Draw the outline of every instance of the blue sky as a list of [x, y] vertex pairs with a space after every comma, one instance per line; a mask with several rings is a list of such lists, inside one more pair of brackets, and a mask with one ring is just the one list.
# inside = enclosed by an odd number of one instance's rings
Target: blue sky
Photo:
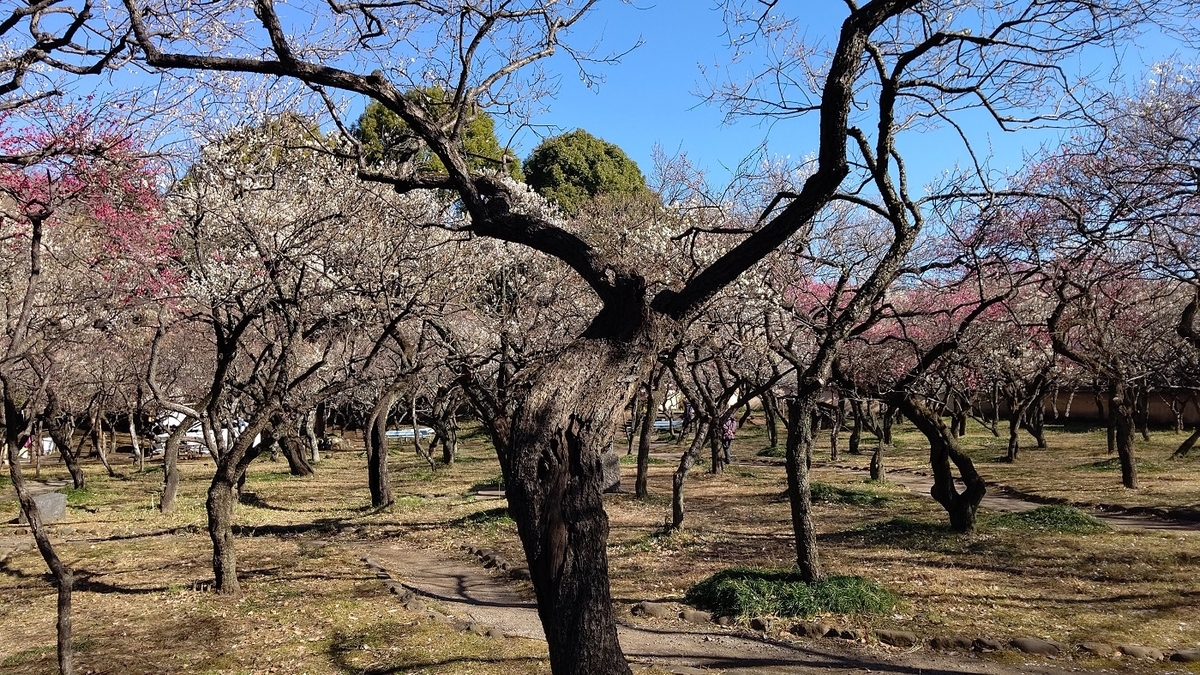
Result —
[[[642, 41], [642, 45], [624, 57], [619, 64], [596, 67], [606, 80], [596, 88], [588, 89], [577, 76], [575, 65], [563, 55], [553, 57], [549, 69], [560, 74], [559, 93], [536, 122], [563, 131], [580, 127], [619, 146], [647, 172], [652, 171], [652, 148], [658, 143], [669, 155], [683, 150], [718, 182], [728, 177], [728, 171], [766, 139], [769, 152], [801, 158], [815, 149], [814, 115], [811, 119], [775, 121], [745, 120], [725, 125], [723, 111], [698, 95], [703, 88], [702, 66], [713, 73], [727, 67], [736, 78], [742, 65], [731, 65], [722, 15], [710, 0], [662, 0], [636, 6], [614, 2], [601, 2], [595, 12], [569, 34], [571, 43], [584, 45], [599, 42], [611, 49], [623, 49]], [[1024, 156], [1047, 144], [1054, 145], [1061, 132], [1057, 130], [1037, 130], [1014, 133], [1002, 132], [993, 122], [975, 114], [965, 123], [978, 152], [990, 154], [992, 170], [1014, 171], [1022, 165]], [[905, 136], [901, 141], [913, 182], [921, 185], [966, 159], [960, 144], [948, 132]], [[1095, 53], [1062, 65], [1069, 70], [1102, 68], [1121, 59], [1127, 81], [1137, 81], [1153, 61], [1171, 57], [1176, 44], [1159, 36], [1149, 36], [1126, 47], [1120, 54]], [[842, 3], [831, 0], [806, 0], [807, 37], [814, 40], [831, 40], [846, 11]], [[514, 145], [523, 158], [540, 139], [526, 130], [517, 135]], [[502, 143], [507, 137], [502, 119], [498, 122]], [[1176, 58], [1195, 61], [1195, 54], [1185, 53]]]

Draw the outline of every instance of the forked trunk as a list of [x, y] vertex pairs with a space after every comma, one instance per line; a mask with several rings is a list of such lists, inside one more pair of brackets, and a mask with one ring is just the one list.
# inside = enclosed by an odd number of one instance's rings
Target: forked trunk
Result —
[[[237, 556], [232, 526], [233, 522], [234, 508], [238, 501], [238, 492], [247, 468], [263, 449], [277, 441], [270, 431], [264, 429], [267, 415], [261, 411], [253, 416], [249, 425], [219, 461], [208, 491], [206, 505], [209, 532], [213, 547], [214, 589], [221, 594], [236, 594], [240, 592], [240, 586], [237, 576]], [[252, 445], [254, 437], [261, 433], [261, 444]]]
[[815, 526], [812, 517], [811, 491], [809, 465], [805, 458], [811, 454], [811, 447], [814, 441], [811, 422], [816, 407], [817, 389], [810, 392], [801, 391], [796, 399], [787, 402], [788, 418], [788, 436], [786, 444], [786, 464], [789, 498], [797, 564], [802, 580], [809, 583], [820, 581], [825, 577], [819, 558]]
[[1022, 417], [1019, 406], [1014, 401], [1010, 401], [1009, 434], [1007, 449], [1007, 461], [1014, 462], [1019, 458], [1020, 443], [1019, 434], [1022, 424]]
[[[957, 443], [940, 417], [934, 413], [918, 399], [912, 396], [902, 396], [898, 402], [901, 412], [913, 422], [930, 443], [930, 461], [934, 476], [934, 483], [930, 494], [947, 512], [951, 526], [955, 531], [968, 532], [974, 528], [979, 505], [986, 492], [984, 482], [976, 471], [970, 458], [958, 448]], [[961, 493], [956, 488], [951, 468], [951, 462], [958, 470], [965, 487]]]
[[516, 521], [530, 570], [554, 674], [625, 675], [631, 673], [618, 644], [610, 590], [606, 547], [609, 525], [602, 501], [603, 475], [600, 455], [612, 442], [620, 417], [634, 387], [649, 375], [652, 349], [643, 327], [635, 325], [632, 334], [607, 339], [593, 333], [609, 331], [603, 311], [585, 337], [580, 338], [540, 372], [514, 421], [509, 442], [501, 451], [510, 510]]
[[684, 487], [686, 478], [696, 459], [707, 435], [708, 423], [704, 420], [698, 420], [695, 436], [687, 449], [681, 457], [679, 465], [673, 476], [672, 513], [672, 529], [681, 528], [685, 517], [684, 504]]

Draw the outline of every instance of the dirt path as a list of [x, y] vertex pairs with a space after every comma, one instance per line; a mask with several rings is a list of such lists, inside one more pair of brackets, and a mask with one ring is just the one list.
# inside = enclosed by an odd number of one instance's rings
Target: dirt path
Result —
[[[1079, 670], [1035, 662], [1012, 666], [987, 661], [973, 654], [948, 656], [921, 651], [888, 650], [831, 639], [815, 639], [796, 642], [769, 640], [744, 631], [696, 625], [674, 620], [649, 620], [636, 623], [622, 606], [617, 610], [626, 617], [619, 628], [620, 642], [631, 663], [643, 666], [656, 665], [667, 668], [703, 668], [734, 675], [809, 675], [839, 671], [943, 675], [968, 674], [1013, 675], [1020, 674], [1055, 675]], [[536, 608], [528, 593], [506, 578], [452, 555], [418, 550], [395, 543], [389, 547], [364, 548], [361, 553], [386, 569], [389, 575], [449, 615], [498, 629], [506, 635], [544, 640]]]

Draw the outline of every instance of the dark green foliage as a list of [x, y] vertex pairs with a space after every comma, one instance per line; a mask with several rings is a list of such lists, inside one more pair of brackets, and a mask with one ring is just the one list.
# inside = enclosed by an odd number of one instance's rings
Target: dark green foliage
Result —
[[932, 523], [904, 517], [896, 517], [888, 520], [872, 522], [839, 534], [838, 538], [858, 540], [867, 545], [884, 545], [915, 550], [940, 551], [955, 551], [961, 549], [964, 536], [950, 529], [948, 523]]
[[[444, 164], [425, 147], [419, 144], [407, 125], [399, 116], [376, 101], [371, 101], [353, 127], [352, 132], [361, 143], [368, 166], [375, 166], [403, 159], [410, 149], [418, 147], [416, 157], [419, 168], [439, 173], [446, 173]], [[504, 166], [514, 179], [523, 180], [520, 163], [510, 152], [501, 147], [495, 134], [494, 121], [486, 112], [478, 111], [463, 127], [462, 148], [466, 152], [469, 168], [479, 171], [495, 171]], [[418, 100], [434, 118], [448, 113], [444, 91], [436, 88], [412, 90], [405, 96], [412, 100]]]
[[876, 494], [868, 490], [837, 487], [815, 481], [811, 485], [812, 502], [838, 503], [856, 505], [865, 505], [876, 506], [884, 504], [890, 501], [889, 497]]
[[990, 524], [996, 527], [1060, 533], [1085, 534], [1110, 530], [1109, 526], [1102, 521], [1074, 507], [1059, 505], [1045, 505], [1028, 512], [1016, 513], [1008, 513], [995, 517]]
[[786, 448], [781, 444], [774, 447], [767, 447], [761, 450], [756, 455], [761, 457], [782, 458], [786, 457]]
[[898, 602], [897, 597], [874, 582], [857, 576], [835, 576], [814, 584], [806, 584], [795, 570], [771, 570], [758, 568], [738, 567], [719, 572], [703, 580], [688, 590], [684, 598], [687, 603], [716, 613], [745, 617], [768, 615], [783, 617], [807, 617], [823, 613], [848, 614], [871, 614], [891, 611]]
[[547, 199], [557, 203], [564, 212], [574, 214], [585, 200], [601, 194], [635, 194], [647, 191], [645, 179], [639, 168], [618, 146], [595, 137], [583, 130], [577, 130], [561, 135], [547, 138], [535, 148], [524, 164], [526, 182]]
[[451, 524], [455, 526], [474, 525], [483, 525], [500, 524], [509, 525], [514, 523], [510, 515], [507, 507], [497, 507], [472, 513], [452, 521]]

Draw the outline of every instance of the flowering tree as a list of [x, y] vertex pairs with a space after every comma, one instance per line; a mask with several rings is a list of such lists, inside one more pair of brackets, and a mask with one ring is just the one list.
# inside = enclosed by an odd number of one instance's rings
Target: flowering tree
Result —
[[[957, 3], [880, 0], [845, 7], [845, 19], [825, 50], [795, 43], [799, 31], [780, 3], [728, 1], [729, 16], [750, 26], [730, 26], [742, 52], [762, 47], [765, 75], [746, 88], [723, 89], [736, 112], [819, 116], [816, 157], [805, 181], [771, 199], [758, 225], [687, 281], [652, 292], [640, 270], [642, 261], [611, 257], [584, 233], [524, 200], [522, 187], [502, 176], [472, 168], [462, 150], [462, 132], [476, 111], [535, 99], [544, 82], [536, 65], [565, 45], [564, 38], [596, 0], [497, 3], [486, 0], [380, 5], [311, 5], [308, 12], [279, 12], [270, 0], [202, 8], [182, 0], [162, 0], [141, 4], [129, 1], [99, 13], [93, 29], [115, 41], [127, 25], [139, 60], [155, 68], [290, 78], [323, 97], [336, 89], [377, 101], [401, 118], [413, 134], [410, 146], [385, 168], [360, 167], [359, 175], [387, 183], [402, 192], [434, 188], [453, 191], [467, 220], [451, 224], [463, 232], [526, 246], [559, 260], [591, 290], [597, 308], [587, 327], [532, 377], [496, 446], [506, 471], [509, 502], [528, 558], [553, 669], [559, 673], [629, 673], [618, 646], [607, 576], [605, 543], [608, 527], [600, 496], [600, 451], [609, 445], [624, 404], [652, 367], [660, 343], [719, 292], [784, 242], [803, 237], [812, 221], [842, 190], [844, 199], [872, 211], [892, 228], [883, 254], [835, 319], [798, 381], [798, 419], [807, 420], [839, 346], [890, 285], [921, 230], [922, 212], [910, 194], [895, 140], [898, 131], [953, 117], [963, 106], [980, 106], [1005, 126], [1050, 111], [1062, 120], [1060, 63], [1073, 49], [1118, 38], [1129, 25], [1181, 6], [1156, 0], [1131, 7], [1123, 3], [1032, 2], [964, 9]], [[445, 107], [432, 112], [402, 92], [434, 86], [448, 93]], [[808, 476], [797, 469], [795, 448], [789, 455], [790, 490], [801, 500]], [[427, 170], [425, 149], [438, 159], [445, 173]]]
[[61, 673], [72, 673], [71, 636], [71, 570], [57, 557], [22, 475], [18, 450], [30, 442], [35, 419], [44, 418], [78, 486], [84, 482], [66, 438], [54, 424], [61, 412], [54, 392], [72, 343], [106, 327], [110, 316], [147, 297], [153, 297], [175, 281], [159, 267], [169, 250], [161, 244], [171, 232], [157, 188], [157, 174], [119, 120], [110, 120], [88, 109], [73, 110], [52, 99], [41, 99], [14, 110], [0, 111], [0, 243], [14, 254], [4, 257], [2, 290], [7, 295], [0, 347], [0, 395], [3, 399], [3, 427], [11, 477], [37, 545], [58, 585], [58, 659]]

